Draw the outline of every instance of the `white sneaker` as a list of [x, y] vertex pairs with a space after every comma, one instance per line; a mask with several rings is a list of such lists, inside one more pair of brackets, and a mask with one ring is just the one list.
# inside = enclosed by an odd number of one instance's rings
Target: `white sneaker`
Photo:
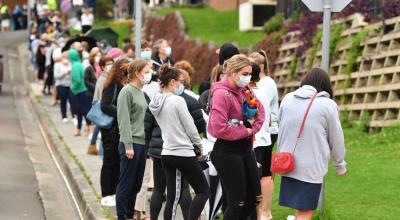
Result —
[[62, 121], [64, 124], [69, 122], [68, 118], [63, 118]]
[[102, 198], [101, 201], [101, 206], [105, 206], [110, 207], [116, 206], [116, 202], [114, 197], [111, 195], [112, 196], [107, 196]]
[[296, 217], [292, 215], [289, 215], [287, 218], [287, 220], [296, 220]]

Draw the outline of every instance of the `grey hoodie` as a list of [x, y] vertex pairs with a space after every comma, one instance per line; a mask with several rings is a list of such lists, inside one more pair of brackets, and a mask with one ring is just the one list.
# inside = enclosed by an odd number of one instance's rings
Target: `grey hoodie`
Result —
[[192, 117], [189, 112], [185, 101], [182, 97], [174, 95], [170, 93], [164, 93], [162, 94], [156, 94], [149, 104], [149, 108], [156, 120], [162, 131], [163, 147], [161, 155], [170, 155], [186, 157], [190, 157], [195, 156], [193, 145], [194, 144], [200, 147], [202, 142], [198, 133]]
[[[285, 176], [297, 179], [301, 181], [312, 183], [321, 183], [328, 170], [328, 163], [330, 158], [332, 159], [338, 175], [346, 172], [346, 163], [344, 160], [345, 153], [344, 138], [342, 129], [339, 118], [339, 111], [336, 103], [332, 100], [327, 92], [320, 92], [312, 105], [304, 126], [298, 145], [294, 154], [295, 158], [295, 170]], [[298, 134], [300, 125], [307, 107], [313, 95], [317, 92], [315, 88], [311, 86], [306, 85], [293, 92], [286, 95], [282, 101], [279, 113], [279, 117], [280, 125], [278, 143], [278, 152], [292, 152], [295, 144], [296, 138]]]

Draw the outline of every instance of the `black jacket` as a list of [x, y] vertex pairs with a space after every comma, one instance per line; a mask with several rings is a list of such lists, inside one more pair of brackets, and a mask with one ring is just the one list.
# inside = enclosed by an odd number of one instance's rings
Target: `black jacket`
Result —
[[166, 60], [161, 61], [161, 59], [157, 56], [153, 58], [153, 69], [154, 71], [158, 71], [161, 66], [161, 65], [166, 64], [170, 64], [170, 66], [172, 66], [176, 63], [175, 62], [172, 58], [168, 57], [167, 56]]
[[[145, 141], [148, 148], [148, 153], [150, 156], [160, 158], [161, 154], [163, 142], [161, 134], [161, 130], [154, 117], [148, 107], [147, 109], [144, 121], [145, 129]], [[206, 123], [203, 116], [200, 105], [197, 100], [183, 92], [180, 96], [184, 98], [187, 104], [189, 112], [193, 118], [197, 129], [199, 133], [205, 133], [206, 129]], [[150, 101], [147, 97], [148, 102]]]
[[[101, 104], [101, 108], [102, 112], [114, 118], [113, 123], [110, 129], [100, 129], [101, 132], [103, 145], [110, 144], [114, 145], [118, 143], [119, 141], [119, 131], [117, 117], [117, 102], [118, 96], [122, 88], [122, 86], [110, 86], [104, 90], [102, 95]], [[116, 87], [117, 89], [116, 94], [114, 99], [113, 101], [114, 91]]]
[[95, 84], [96, 86], [97, 79], [95, 75], [95, 71], [93, 67], [92, 66], [88, 66], [85, 70], [84, 75], [84, 79], [85, 85], [88, 91], [89, 96], [90, 96], [92, 99], [94, 94], [95, 88]]

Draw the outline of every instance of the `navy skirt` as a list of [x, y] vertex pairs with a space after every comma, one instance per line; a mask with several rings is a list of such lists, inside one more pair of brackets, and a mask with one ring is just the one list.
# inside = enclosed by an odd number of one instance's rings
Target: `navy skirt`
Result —
[[313, 210], [317, 209], [319, 197], [321, 190], [322, 184], [316, 184], [305, 182], [295, 179], [288, 177], [281, 177], [281, 184], [279, 200], [279, 205], [303, 211]]

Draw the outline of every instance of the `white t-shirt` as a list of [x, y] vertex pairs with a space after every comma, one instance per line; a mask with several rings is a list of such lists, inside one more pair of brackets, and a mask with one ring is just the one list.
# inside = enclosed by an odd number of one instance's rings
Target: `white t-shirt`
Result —
[[265, 114], [265, 119], [263, 124], [260, 130], [255, 134], [254, 139], [253, 148], [259, 147], [262, 146], [267, 146], [271, 145], [271, 140], [269, 130], [270, 121], [271, 117], [270, 118], [271, 113], [271, 109], [269, 105], [269, 101], [267, 95], [261, 90], [257, 88], [253, 88], [253, 91], [256, 97], [264, 108]]
[[263, 78], [256, 84], [258, 88], [263, 91], [263, 94], [266, 94], [267, 98], [269, 101], [269, 107], [271, 114], [271, 125], [269, 129], [269, 133], [274, 134], [278, 134], [279, 130], [278, 121], [279, 110], [279, 106], [278, 101], [279, 101], [277, 87], [275, 82], [271, 77], [267, 76]]
[[83, 0], [73, 0], [72, 2], [74, 6], [82, 6], [83, 4]]
[[92, 13], [91, 15], [91, 13], [87, 15], [83, 13], [81, 17], [81, 25], [84, 26], [82, 25], [87, 25], [92, 26], [94, 22], [94, 18]]

